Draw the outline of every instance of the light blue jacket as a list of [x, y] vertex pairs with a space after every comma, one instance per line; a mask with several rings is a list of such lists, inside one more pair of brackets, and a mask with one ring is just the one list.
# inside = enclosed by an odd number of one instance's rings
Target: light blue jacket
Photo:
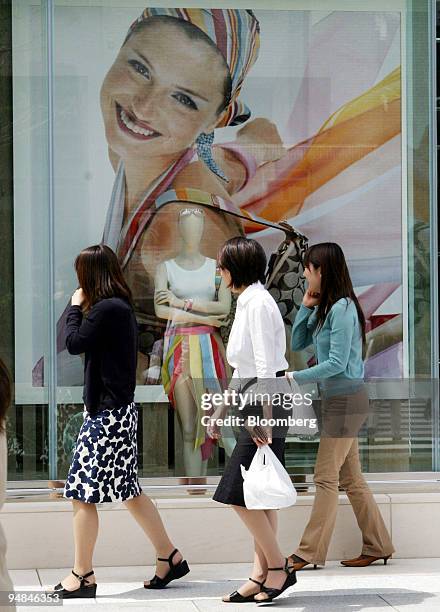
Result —
[[364, 367], [362, 355], [362, 335], [355, 304], [349, 298], [343, 298], [334, 304], [328, 314], [322, 327], [317, 332], [317, 307], [309, 308], [302, 305], [296, 316], [291, 338], [291, 348], [295, 351], [299, 351], [313, 344], [317, 361], [317, 365], [307, 369], [292, 372], [294, 379], [300, 384], [315, 382], [318, 383], [323, 394], [328, 396], [337, 394], [354, 392], [362, 385], [364, 376]]

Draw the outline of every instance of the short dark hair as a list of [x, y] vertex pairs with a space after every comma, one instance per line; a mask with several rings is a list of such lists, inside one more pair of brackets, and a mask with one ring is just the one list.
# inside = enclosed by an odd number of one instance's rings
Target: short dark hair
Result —
[[12, 392], [12, 388], [10, 375], [6, 366], [0, 357], [0, 433], [4, 431], [4, 423], [6, 416], [6, 414], [11, 402]]
[[224, 244], [221, 248], [218, 255], [218, 266], [222, 269], [227, 270], [231, 276], [231, 286], [237, 288], [244, 286], [248, 286], [258, 281], [264, 284], [267, 261], [263, 248], [257, 241], [239, 236], [228, 240]]

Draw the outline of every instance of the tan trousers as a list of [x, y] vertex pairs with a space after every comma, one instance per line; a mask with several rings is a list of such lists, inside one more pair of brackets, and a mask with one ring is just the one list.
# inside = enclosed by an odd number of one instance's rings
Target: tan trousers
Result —
[[390, 537], [374, 498], [361, 472], [357, 438], [345, 438], [321, 437], [315, 466], [314, 481], [316, 488], [315, 498], [310, 519], [303, 534], [299, 547], [295, 554], [308, 562], [324, 565], [335, 524], [338, 505], [339, 485], [345, 490], [354, 511], [363, 538], [362, 554], [380, 557], [392, 554], [394, 550]]

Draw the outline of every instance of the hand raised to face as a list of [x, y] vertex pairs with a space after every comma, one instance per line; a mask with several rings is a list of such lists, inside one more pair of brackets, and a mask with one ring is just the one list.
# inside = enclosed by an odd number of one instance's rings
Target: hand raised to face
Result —
[[303, 305], [309, 308], [312, 308], [319, 304], [320, 298], [320, 293], [309, 289], [307, 289], [305, 293], [303, 299]]
[[85, 299], [85, 295], [83, 290], [81, 289], [83, 288], [78, 288], [73, 294], [71, 300], [71, 305], [74, 306], [80, 306], [84, 303]]

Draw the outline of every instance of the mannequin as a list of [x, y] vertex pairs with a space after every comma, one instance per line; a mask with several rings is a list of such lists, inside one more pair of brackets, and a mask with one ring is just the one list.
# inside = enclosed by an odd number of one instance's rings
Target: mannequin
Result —
[[[202, 208], [193, 206], [181, 210], [178, 216], [178, 228], [181, 241], [180, 250], [175, 258], [162, 262], [157, 268], [155, 280], [155, 311], [157, 316], [168, 321], [164, 344], [162, 372], [162, 381], [171, 403], [176, 410], [182, 428], [185, 477], [206, 476], [208, 459], [212, 451], [212, 443], [199, 421], [204, 413], [200, 405], [202, 394], [211, 391], [221, 392], [227, 385], [230, 375], [221, 338], [216, 329], [226, 324], [231, 305], [231, 293], [222, 280], [219, 286], [216, 300], [216, 261], [203, 255], [200, 251], [205, 222], [205, 214]], [[226, 453], [230, 455], [235, 445], [232, 429], [223, 438]]]

